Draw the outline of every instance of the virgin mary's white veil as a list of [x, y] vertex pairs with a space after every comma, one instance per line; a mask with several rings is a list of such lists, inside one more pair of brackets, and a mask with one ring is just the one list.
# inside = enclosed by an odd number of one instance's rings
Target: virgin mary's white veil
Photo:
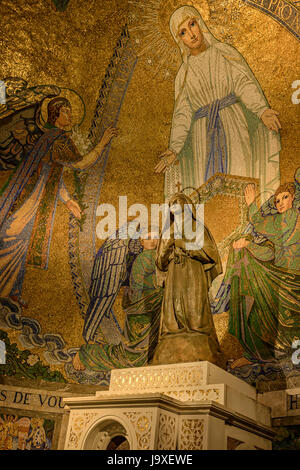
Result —
[[[182, 58], [182, 65], [179, 70], [177, 76], [177, 84], [175, 84], [175, 100], [178, 97], [184, 84], [188, 62], [188, 58], [190, 54], [188, 47], [184, 44], [178, 33], [180, 25], [188, 19], [195, 19], [197, 22], [204, 37], [207, 47], [216, 47], [222, 55], [235, 67], [236, 67], [245, 74], [261, 88], [252, 71], [241, 54], [233, 47], [216, 39], [210, 31], [196, 8], [192, 6], [183, 6], [175, 10], [170, 19], [169, 26], [173, 38], [180, 50]], [[264, 96], [266, 107], [268, 103]]]
[[[217, 49], [226, 61], [230, 62], [231, 66], [237, 69], [256, 85], [264, 100], [267, 108], [269, 105], [257, 80], [244, 58], [235, 48], [230, 45], [217, 40], [209, 30], [197, 9], [192, 6], [183, 6], [174, 11], [170, 19], [169, 26], [172, 35], [181, 52], [182, 64], [178, 71], [175, 81], [175, 106], [184, 88], [188, 70], [189, 49], [183, 42], [178, 33], [182, 23], [189, 19], [195, 19], [199, 26], [204, 37], [205, 42], [208, 48], [212, 47]], [[279, 166], [280, 137], [274, 132], [269, 132], [260, 119], [254, 115], [242, 104], [245, 117], [247, 121], [251, 141], [254, 142], [253, 147], [253, 159], [257, 162], [261, 160], [273, 162], [275, 166]], [[191, 133], [189, 133], [183, 149], [180, 153], [185, 155], [184, 159], [185, 163], [181, 162], [180, 167], [181, 176], [177, 175], [175, 166], [171, 167], [166, 173], [166, 182], [170, 181], [169, 187], [174, 189], [174, 186], [179, 179], [184, 186], [195, 186], [193, 179], [192, 181], [193, 167], [193, 153], [191, 145]], [[184, 174], [190, 174], [187, 179]], [[166, 195], [170, 190], [166, 188]]]
[[180, 27], [186, 20], [190, 19], [194, 19], [196, 20], [203, 35], [207, 46], [210, 46], [214, 44], [218, 43], [218, 41], [212, 34], [208, 29], [198, 10], [192, 6], [184, 6], [177, 9], [172, 15], [170, 19], [169, 28], [174, 40], [177, 44], [180, 50], [182, 58], [183, 63], [187, 63], [187, 61], [189, 54], [189, 50], [182, 40], [178, 33]]

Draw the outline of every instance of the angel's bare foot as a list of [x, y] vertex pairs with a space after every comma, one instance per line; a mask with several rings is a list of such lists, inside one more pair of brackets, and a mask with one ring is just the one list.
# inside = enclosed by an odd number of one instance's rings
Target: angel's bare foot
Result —
[[79, 356], [79, 352], [78, 350], [76, 354], [73, 358], [73, 361], [72, 361], [74, 369], [80, 371], [86, 370], [85, 369], [85, 367], [81, 361]]
[[253, 363], [244, 357], [241, 357], [233, 362], [230, 366], [231, 369], [235, 369], [235, 368], [244, 366], [245, 365], [249, 365]]

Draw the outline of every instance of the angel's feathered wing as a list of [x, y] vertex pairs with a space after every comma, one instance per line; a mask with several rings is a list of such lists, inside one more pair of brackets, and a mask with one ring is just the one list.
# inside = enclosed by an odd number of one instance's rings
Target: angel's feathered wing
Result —
[[32, 149], [35, 143], [42, 134], [42, 132], [35, 123], [35, 113], [34, 109], [26, 110], [27, 118], [22, 111], [17, 112], [14, 116], [15, 125], [13, 129], [8, 129], [4, 132], [3, 125], [0, 145], [0, 171], [14, 169], [22, 160], [25, 155]]
[[3, 80], [6, 90], [5, 103], [0, 104], [0, 170], [11, 170], [18, 166], [24, 157], [33, 147], [43, 132], [38, 124], [42, 103], [45, 98], [57, 96], [61, 90], [57, 87], [52, 85], [46, 86], [38, 86], [27, 88], [27, 82], [19, 77], [10, 77]]
[[102, 246], [95, 257], [89, 293], [90, 297], [90, 303], [86, 312], [83, 332], [83, 336], [86, 341], [93, 341], [100, 325], [104, 318], [110, 318], [115, 324], [121, 333], [120, 327], [114, 315], [112, 308], [120, 289], [122, 285], [127, 285], [132, 264], [137, 255], [143, 250], [139, 240], [127, 239], [120, 238], [121, 231], [119, 231], [116, 239], [107, 239]]

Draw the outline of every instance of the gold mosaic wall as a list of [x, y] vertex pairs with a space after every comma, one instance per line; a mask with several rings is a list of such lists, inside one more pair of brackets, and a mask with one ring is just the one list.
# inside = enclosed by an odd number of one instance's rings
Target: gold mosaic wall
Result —
[[[18, 76], [27, 80], [30, 86], [41, 84], [52, 84], [76, 90], [84, 99], [86, 106], [86, 118], [81, 128], [84, 133], [88, 130], [92, 119], [99, 90], [114, 47], [128, 16], [128, 0], [70, 0], [66, 12], [57, 12], [51, 0], [2, 0], [0, 4], [1, 57], [0, 64], [0, 77]], [[119, 195], [128, 195], [128, 205], [136, 202], [148, 204], [163, 201], [163, 176], [154, 174], [153, 170], [159, 154], [167, 147], [173, 103], [173, 75], [167, 79], [151, 74], [145, 58], [141, 58], [138, 63], [124, 101], [119, 121], [120, 136], [113, 142], [100, 201], [115, 204]], [[238, 19], [230, 25], [231, 42], [244, 56], [253, 70], [273, 109], [279, 110], [282, 127], [282, 148], [280, 164], [282, 181], [292, 180], [294, 172], [299, 163], [300, 138], [299, 133], [299, 107], [291, 103], [292, 81], [300, 79], [299, 60], [299, 41], [271, 18], [247, 6], [240, 11]], [[31, 302], [26, 315], [37, 319], [40, 323], [44, 333], [61, 333], [68, 347], [80, 345], [83, 322], [74, 295], [68, 259], [68, 220], [66, 208], [60, 203], [56, 214], [48, 271], [42, 271], [28, 267], [25, 279], [23, 297]], [[216, 322], [219, 336], [228, 356], [239, 357], [239, 346], [226, 334], [227, 320], [223, 314]], [[210, 204], [212, 212], [217, 213], [218, 199]], [[218, 239], [218, 220], [211, 223]], [[222, 25], [222, 10], [218, 20]], [[69, 185], [71, 190], [71, 178], [66, 178]], [[241, 2], [229, 1], [231, 6]], [[5, 179], [2, 173], [0, 183]]]

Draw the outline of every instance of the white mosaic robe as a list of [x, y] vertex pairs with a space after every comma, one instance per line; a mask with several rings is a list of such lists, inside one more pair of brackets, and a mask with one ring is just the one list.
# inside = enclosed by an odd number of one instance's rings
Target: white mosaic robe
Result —
[[[194, 113], [200, 108], [234, 93], [239, 101], [218, 111], [223, 125], [226, 139], [228, 160], [227, 165], [227, 174], [238, 176], [252, 177], [260, 179], [261, 202], [265, 201], [276, 190], [280, 183], [279, 172], [279, 161], [280, 139], [278, 134], [267, 129], [260, 119], [261, 115], [269, 106], [257, 81], [242, 57], [237, 51], [229, 46], [219, 43], [221, 47], [210, 47], [202, 53], [188, 58], [188, 63], [180, 68], [176, 78], [175, 87], [175, 105], [173, 115], [170, 142], [170, 148], [175, 151], [180, 162], [179, 169], [174, 166], [166, 172], [166, 196], [175, 191], [176, 180], [180, 179], [183, 187], [190, 186], [198, 188], [205, 182], [205, 176], [207, 153], [207, 117], [203, 117], [193, 121]], [[173, 192], [171, 185], [173, 179]]]

